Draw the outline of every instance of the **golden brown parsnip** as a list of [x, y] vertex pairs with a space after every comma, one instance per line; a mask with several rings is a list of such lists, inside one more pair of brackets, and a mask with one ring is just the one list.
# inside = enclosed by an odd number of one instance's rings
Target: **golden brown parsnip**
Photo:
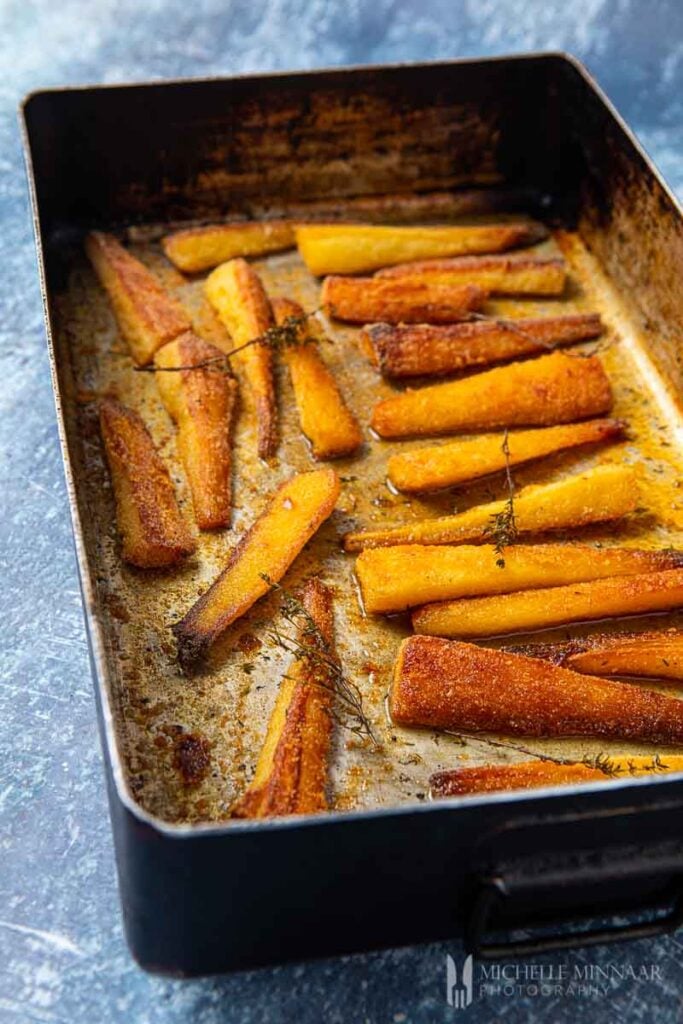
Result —
[[[301, 344], [285, 346], [284, 355], [290, 374], [302, 432], [309, 439], [314, 457], [321, 460], [351, 455], [361, 446], [363, 439], [357, 420], [346, 405], [332, 373], [321, 357], [315, 337], [309, 324], [302, 324]], [[299, 304], [288, 299], [273, 299], [272, 306], [277, 325], [282, 325], [290, 318], [301, 318], [305, 312]]]
[[225, 569], [182, 619], [172, 627], [178, 643], [178, 656], [183, 667], [188, 668], [200, 660], [220, 634], [269, 590], [270, 584], [279, 582], [300, 551], [334, 509], [339, 492], [339, 480], [333, 469], [320, 469], [294, 476], [277, 489], [263, 512], [234, 548]]
[[562, 259], [525, 258], [502, 256], [466, 256], [453, 258], [419, 261], [382, 269], [375, 274], [379, 277], [389, 277], [402, 280], [418, 278], [448, 284], [468, 283], [477, 285], [492, 293], [506, 295], [560, 295], [564, 290], [566, 278], [566, 266]]
[[556, 347], [597, 337], [603, 329], [597, 313], [546, 318], [494, 320], [434, 326], [425, 323], [412, 325], [380, 323], [367, 326], [363, 333], [364, 347], [373, 353], [373, 361], [385, 377], [398, 379], [416, 376], [437, 376], [477, 366], [484, 366], [550, 350]]
[[544, 737], [567, 736], [591, 736], [627, 739], [666, 744], [683, 743], [683, 701], [625, 683], [585, 676], [540, 660], [428, 636], [412, 636], [401, 644], [389, 695], [392, 719], [397, 725]]
[[335, 675], [330, 662], [337, 662], [334, 648], [332, 598], [329, 589], [318, 579], [310, 579], [304, 587], [302, 603], [315, 627], [306, 621], [298, 631], [299, 655], [283, 677], [253, 778], [247, 790], [231, 807], [231, 816], [241, 818], [260, 818], [320, 812], [328, 808], [326, 789], [332, 729], [332, 705], [334, 698]]
[[260, 256], [294, 247], [295, 243], [294, 226], [290, 220], [275, 220], [217, 224], [181, 230], [162, 238], [162, 246], [167, 257], [179, 270], [188, 273], [195, 273], [215, 267], [222, 263], [237, 257]]
[[512, 467], [572, 448], [618, 440], [624, 436], [624, 422], [608, 419], [596, 419], [585, 422], [512, 432], [507, 437], [507, 457], [505, 450], [505, 434], [480, 435], [475, 437], [417, 449], [391, 456], [388, 461], [388, 478], [397, 489], [409, 493], [430, 492], [461, 484], [505, 469], [507, 462]]
[[480, 309], [488, 294], [484, 290], [474, 285], [452, 286], [418, 282], [414, 284], [368, 277], [352, 277], [330, 276], [325, 279], [321, 293], [321, 303], [330, 317], [352, 323], [365, 323], [369, 321], [380, 320], [392, 323], [448, 323], [465, 318], [470, 311]]
[[530, 644], [523, 647], [508, 648], [513, 652], [541, 658], [582, 673], [604, 676], [624, 676], [657, 678], [662, 680], [683, 681], [683, 631], [675, 629], [637, 633], [604, 633], [591, 635], [553, 644]]
[[[205, 283], [206, 295], [229, 333], [235, 349], [261, 337], [273, 324], [272, 310], [259, 276], [243, 258], [237, 258], [220, 265], [210, 274]], [[277, 411], [273, 375], [273, 354], [270, 344], [259, 342], [248, 346], [234, 356], [236, 366], [242, 370], [253, 399], [258, 426], [258, 455], [264, 459], [271, 457], [277, 448]]]
[[[584, 473], [542, 485], [529, 485], [514, 496], [515, 527], [518, 534], [524, 534], [582, 527], [597, 522], [619, 519], [634, 511], [639, 501], [639, 479], [634, 469], [624, 465], [603, 465]], [[353, 551], [404, 544], [454, 544], [481, 541], [489, 537], [494, 517], [505, 512], [507, 502], [502, 500], [478, 506], [459, 514], [409, 523], [401, 526], [350, 533], [344, 537], [344, 550]]]
[[415, 632], [448, 637], [477, 638], [543, 629], [575, 622], [657, 612], [683, 606], [683, 570], [675, 569], [601, 579], [561, 586], [549, 586], [517, 593], [442, 602], [418, 609], [411, 617]]
[[101, 283], [108, 295], [120, 331], [136, 363], [141, 366], [149, 363], [159, 348], [191, 328], [190, 317], [179, 303], [168, 294], [150, 271], [124, 248], [113, 236], [99, 232], [92, 232], [86, 238], [85, 249]]
[[595, 356], [583, 357], [555, 352], [535, 359], [492, 369], [464, 379], [407, 391], [378, 403], [373, 411], [371, 425], [382, 438], [394, 438], [496, 429], [501, 427], [538, 426], [569, 422], [603, 414], [612, 407], [611, 386], [599, 359]]
[[619, 754], [610, 756], [605, 770], [589, 762], [559, 763], [546, 760], [537, 760], [515, 763], [461, 768], [434, 773], [430, 778], [430, 791], [433, 798], [467, 795], [587, 782], [598, 782], [616, 778], [683, 771], [683, 756], [666, 754], [656, 759], [652, 756]]
[[363, 550], [356, 560], [355, 570], [366, 611], [373, 613], [393, 613], [432, 602], [449, 602], [465, 596], [500, 594], [615, 576], [628, 576], [674, 568], [683, 565], [683, 553], [669, 550], [651, 551], [623, 548], [599, 548], [588, 545], [560, 544], [514, 545], [505, 548], [503, 561], [492, 545], [429, 546], [411, 545]]
[[532, 244], [547, 236], [547, 231], [541, 225], [522, 222], [474, 226], [412, 226], [400, 227], [385, 225], [343, 224], [321, 224], [297, 225], [296, 240], [299, 251], [310, 272], [318, 276], [329, 274], [358, 274], [388, 266], [416, 260], [476, 253], [499, 252], [518, 246]]
[[229, 374], [225, 359], [219, 349], [188, 332], [162, 348], [155, 355], [156, 380], [163, 403], [178, 428], [178, 447], [192, 495], [195, 520], [200, 529], [212, 529], [229, 525], [231, 513], [232, 425], [237, 396], [237, 381]]
[[170, 476], [142, 419], [135, 413], [114, 399], [106, 398], [100, 404], [100, 426], [114, 491], [118, 527], [122, 540], [122, 559], [140, 568], [156, 568], [174, 565], [196, 548], [195, 540], [179, 509]]

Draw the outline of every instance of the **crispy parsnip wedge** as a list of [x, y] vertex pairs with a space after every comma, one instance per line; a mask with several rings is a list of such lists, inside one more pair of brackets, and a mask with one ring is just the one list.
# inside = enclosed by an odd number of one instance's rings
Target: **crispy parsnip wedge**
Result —
[[300, 654], [282, 680], [253, 779], [246, 791], [231, 807], [231, 816], [241, 818], [260, 818], [320, 812], [327, 809], [326, 787], [332, 730], [331, 710], [334, 697], [335, 678], [330, 661], [336, 662], [333, 632], [332, 598], [329, 590], [319, 579], [311, 579], [305, 585], [302, 603], [311, 620], [300, 628], [298, 639]]
[[398, 226], [357, 224], [325, 224], [297, 225], [296, 230], [296, 241], [301, 255], [310, 272], [318, 276], [329, 274], [355, 274], [416, 260], [479, 253], [499, 252], [518, 246], [534, 244], [547, 236], [547, 230], [538, 224], [523, 222], [477, 226]]
[[[635, 469], [622, 465], [603, 465], [584, 473], [543, 485], [531, 485], [516, 494], [514, 500], [515, 525], [518, 535], [582, 527], [594, 523], [622, 518], [635, 510], [639, 501], [639, 479]], [[398, 527], [349, 533], [344, 538], [345, 551], [353, 551], [398, 545], [426, 544], [431, 545], [471, 543], [489, 539], [495, 518], [505, 512], [509, 502], [503, 500], [478, 506], [459, 514], [409, 523]]]
[[565, 736], [596, 736], [668, 744], [683, 742], [683, 701], [626, 683], [585, 676], [540, 660], [429, 636], [413, 636], [403, 641], [399, 650], [390, 693], [390, 710], [394, 723], [405, 726], [468, 731], [487, 731], [506, 734], [544, 737]]
[[560, 295], [564, 290], [566, 278], [566, 265], [562, 259], [520, 258], [501, 256], [466, 256], [451, 259], [429, 260], [403, 264], [378, 271], [375, 276], [405, 280], [422, 279], [448, 284], [468, 283], [477, 285], [492, 293], [506, 295]]
[[162, 247], [169, 260], [180, 270], [187, 273], [197, 273], [217, 266], [236, 257], [259, 256], [295, 247], [294, 224], [289, 220], [274, 220], [217, 224], [181, 230], [162, 238]]
[[212, 529], [229, 525], [231, 514], [232, 423], [237, 397], [237, 381], [228, 373], [220, 350], [190, 332], [165, 345], [155, 356], [156, 380], [164, 406], [178, 427], [178, 447], [192, 495], [195, 519], [200, 529]]
[[[301, 344], [285, 346], [284, 354], [291, 378], [302, 432], [309, 440], [314, 458], [321, 460], [352, 455], [364, 441], [357, 421], [344, 401], [333, 375], [322, 359], [312, 329], [306, 325], [301, 330], [306, 332], [301, 338]], [[299, 304], [288, 299], [273, 299], [272, 307], [277, 324], [281, 325], [291, 318], [303, 317], [303, 310]]]
[[461, 484], [503, 470], [508, 465], [512, 467], [572, 448], [618, 440], [624, 436], [625, 426], [624, 422], [608, 419], [596, 419], [584, 422], [515, 432], [507, 436], [507, 454], [504, 434], [485, 435], [417, 449], [391, 456], [388, 461], [388, 478], [397, 489], [409, 493], [431, 492]]
[[159, 348], [191, 328], [190, 317], [179, 303], [168, 294], [150, 271], [124, 248], [113, 236], [99, 232], [92, 232], [86, 237], [85, 250], [100, 281], [107, 293], [120, 331], [136, 363], [141, 366], [149, 363]]
[[[220, 265], [210, 274], [205, 283], [206, 295], [229, 333], [236, 348], [262, 336], [273, 324], [272, 309], [260, 279], [251, 266], [241, 257]], [[268, 344], [259, 342], [245, 348], [234, 357], [237, 366], [242, 368], [253, 399], [258, 425], [258, 455], [265, 460], [273, 455], [277, 446], [277, 411], [273, 375], [273, 350]]]
[[548, 586], [537, 589], [493, 596], [449, 601], [420, 608], [411, 617], [415, 632], [446, 637], [478, 638], [544, 629], [569, 623], [656, 612], [683, 607], [683, 570], [677, 569], [600, 579], [560, 586]]
[[183, 667], [188, 668], [200, 660], [220, 634], [269, 590], [270, 583], [277, 583], [309, 540], [333, 510], [339, 494], [339, 479], [333, 469], [321, 469], [294, 476], [277, 489], [263, 513], [243, 536], [231, 553], [227, 566], [210, 587], [172, 629], [178, 644], [178, 656]]
[[170, 476], [143, 421], [137, 414], [114, 399], [106, 398], [100, 404], [100, 426], [114, 491], [118, 527], [122, 540], [122, 559], [140, 568], [155, 568], [173, 565], [195, 550], [195, 540], [179, 509]]
[[595, 634], [555, 644], [532, 644], [509, 649], [513, 652], [544, 659], [581, 673], [605, 676], [628, 676], [677, 681], [683, 681], [683, 631], [676, 629], [637, 633], [609, 633]]
[[431, 546], [409, 545], [365, 550], [357, 557], [355, 571], [360, 587], [366, 612], [390, 614], [430, 602], [449, 602], [459, 597], [507, 593], [608, 577], [629, 576], [672, 569], [683, 565], [683, 553], [669, 550], [651, 551], [623, 548], [599, 548], [588, 545], [560, 544], [513, 545], [505, 549], [503, 559], [492, 545]]
[[546, 760], [536, 760], [511, 764], [470, 767], [436, 772], [430, 778], [430, 791], [433, 798], [457, 796], [587, 782], [597, 782], [615, 778], [683, 771], [683, 757], [678, 755], [651, 756], [618, 754], [611, 755], [603, 767], [584, 762], [573, 762], [559, 763]]
[[418, 282], [413, 284], [369, 277], [354, 277], [332, 276], [325, 278], [321, 293], [321, 304], [330, 316], [336, 319], [353, 323], [364, 323], [375, 320], [381, 320], [392, 323], [450, 323], [464, 318], [470, 311], [480, 309], [488, 294], [482, 289], [473, 285], [453, 286]]
[[378, 403], [373, 410], [371, 426], [383, 438], [393, 438], [496, 429], [500, 427], [538, 426], [569, 422], [603, 414], [612, 407], [612, 393], [610, 383], [599, 359], [594, 356], [582, 357], [556, 352], [536, 359], [495, 368], [468, 378], [407, 391]]
[[373, 361], [384, 377], [398, 379], [416, 376], [437, 376], [468, 368], [502, 362], [597, 337], [603, 329], [599, 315], [587, 314], [543, 318], [483, 321], [435, 326], [424, 324], [409, 325], [371, 324], [364, 329], [362, 339], [366, 350], [373, 353]]

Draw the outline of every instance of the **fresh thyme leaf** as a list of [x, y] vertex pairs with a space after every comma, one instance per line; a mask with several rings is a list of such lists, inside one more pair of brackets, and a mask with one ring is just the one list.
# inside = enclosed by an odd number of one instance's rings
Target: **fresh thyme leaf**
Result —
[[514, 543], [518, 535], [514, 501], [514, 482], [511, 471], [508, 432], [506, 428], [503, 439], [502, 448], [505, 459], [506, 480], [508, 491], [508, 497], [503, 508], [498, 512], [491, 515], [490, 520], [484, 531], [484, 536], [491, 541], [498, 556], [495, 564], [501, 569], [505, 567], [505, 559], [504, 554], [505, 548]]
[[281, 350], [285, 348], [310, 343], [315, 340], [303, 329], [305, 323], [318, 312], [318, 308], [308, 313], [287, 317], [282, 324], [269, 327], [264, 333], [225, 353], [193, 364], [170, 367], [144, 366], [134, 366], [135, 371], [155, 373], [162, 372], [179, 372], [222, 365], [226, 373], [231, 373], [229, 362], [230, 357], [249, 347], [259, 344], [268, 346], [275, 350]]
[[375, 745], [379, 745], [364, 709], [362, 695], [356, 684], [345, 675], [339, 662], [331, 653], [329, 645], [315, 621], [301, 601], [280, 585], [271, 580], [267, 574], [261, 573], [261, 577], [273, 591], [277, 591], [281, 597], [280, 614], [294, 632], [294, 636], [272, 624], [268, 625], [267, 637], [273, 645], [294, 655], [296, 661], [306, 661], [311, 668], [312, 682], [333, 694], [335, 699], [331, 714], [338, 724], [356, 734], [369, 737]]

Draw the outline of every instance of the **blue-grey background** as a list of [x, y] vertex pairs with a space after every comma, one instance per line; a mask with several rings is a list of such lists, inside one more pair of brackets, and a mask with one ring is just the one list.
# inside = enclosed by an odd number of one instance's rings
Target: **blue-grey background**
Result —
[[100, 753], [43, 334], [42, 314], [15, 110], [24, 92], [49, 85], [230, 73], [240, 71], [491, 54], [563, 48], [583, 59], [634, 127], [679, 195], [683, 193], [683, 4], [672, 0], [269, 0], [0, 0], [0, 566], [0, 815], [0, 1021], [83, 1024], [116, 1021], [150, 1024], [245, 1022], [437, 1022], [453, 1019], [570, 1022], [589, 1014], [592, 1022], [669, 1022], [683, 1017], [680, 937], [548, 958], [546, 964], [656, 966], [662, 980], [613, 982], [604, 996], [559, 999], [549, 996], [480, 998], [463, 1014], [445, 1005], [445, 953], [461, 954], [455, 942], [185, 983], [145, 977], [132, 963], [122, 937]]

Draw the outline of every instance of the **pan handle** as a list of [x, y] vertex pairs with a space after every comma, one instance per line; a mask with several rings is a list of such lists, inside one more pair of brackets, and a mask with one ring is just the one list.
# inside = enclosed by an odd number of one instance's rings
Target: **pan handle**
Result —
[[[496, 918], [500, 916], [512, 894], [512, 884], [502, 876], [491, 876], [481, 880], [470, 913], [464, 936], [467, 951], [482, 960], [492, 960], [650, 937], [672, 932], [683, 924], [683, 878], [676, 878], [662, 891], [660, 899], [634, 905], [630, 912], [653, 915], [646, 919], [591, 928], [582, 928], [591, 918], [578, 919], [572, 915], [556, 917], [550, 924], [550, 929], [522, 939], [504, 938], [498, 941], [487, 941], [487, 935], [496, 929]], [[506, 923], [506, 927], [510, 932], [514, 928]]]

